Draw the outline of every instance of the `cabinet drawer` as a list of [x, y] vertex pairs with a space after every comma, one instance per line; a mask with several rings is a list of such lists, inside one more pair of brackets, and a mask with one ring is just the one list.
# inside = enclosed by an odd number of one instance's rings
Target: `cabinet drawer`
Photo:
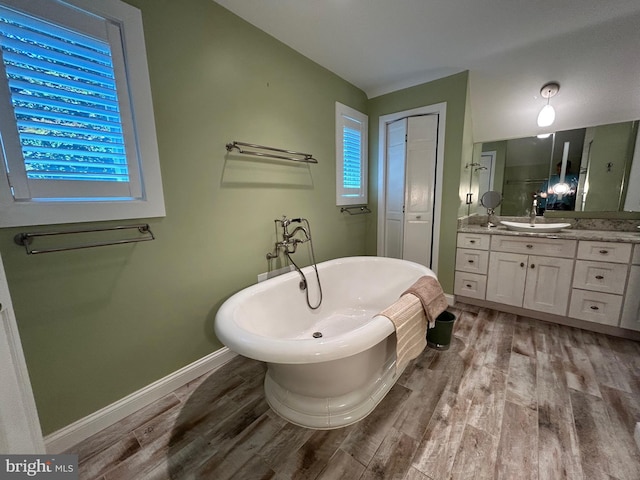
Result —
[[575, 256], [576, 244], [575, 240], [554, 239], [527, 237], [529, 238], [522, 238], [513, 236], [493, 235], [491, 242], [491, 250], [496, 251], [514, 253], [531, 254], [557, 257], [572, 258]]
[[585, 260], [595, 260], [626, 264], [630, 262], [631, 254], [632, 244], [626, 243], [607, 242], [585, 241], [579, 241], [577, 258]]
[[475, 250], [458, 248], [456, 252], [456, 270], [468, 272], [472, 273], [485, 274], [487, 273], [488, 260], [489, 256], [489, 252], [484, 250]]
[[573, 284], [574, 288], [590, 290], [604, 293], [623, 294], [624, 290], [628, 266], [624, 264], [578, 260], [576, 263]]
[[573, 289], [569, 313], [570, 317], [578, 319], [597, 323], [617, 326], [619, 320], [622, 303], [622, 296], [584, 290]]
[[489, 250], [491, 236], [487, 234], [458, 233], [457, 238], [457, 248], [463, 248], [485, 250]]
[[456, 271], [455, 275], [454, 294], [484, 300], [485, 298], [487, 276], [472, 273]]

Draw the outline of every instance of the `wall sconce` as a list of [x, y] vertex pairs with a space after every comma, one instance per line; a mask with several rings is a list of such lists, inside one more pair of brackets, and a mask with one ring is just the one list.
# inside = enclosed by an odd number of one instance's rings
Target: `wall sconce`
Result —
[[545, 84], [541, 89], [540, 93], [542, 97], [547, 99], [547, 103], [542, 109], [539, 114], [537, 119], [537, 123], [539, 127], [545, 127], [549, 126], [554, 123], [555, 117], [555, 111], [549, 103], [549, 99], [556, 95], [558, 92], [560, 87], [558, 83], [553, 82]]

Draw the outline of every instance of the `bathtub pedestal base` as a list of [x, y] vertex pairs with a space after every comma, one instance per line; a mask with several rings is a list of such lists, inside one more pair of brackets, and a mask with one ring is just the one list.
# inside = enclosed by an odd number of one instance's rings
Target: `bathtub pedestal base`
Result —
[[[284, 375], [286, 379], [291, 379], [292, 371], [309, 365], [269, 365], [264, 384], [266, 400], [272, 409], [282, 417], [292, 423], [303, 427], [315, 429], [334, 429], [347, 426], [357, 422], [372, 412], [377, 405], [394, 385], [401, 372], [396, 373], [394, 354], [373, 377], [356, 382], [355, 388], [345, 392], [336, 391], [336, 385], [333, 384], [324, 389], [315, 384], [311, 388], [304, 390], [304, 384], [297, 383], [294, 389], [282, 385], [278, 380]], [[331, 371], [335, 377], [342, 377], [345, 371]], [[322, 390], [326, 391], [324, 396]]]

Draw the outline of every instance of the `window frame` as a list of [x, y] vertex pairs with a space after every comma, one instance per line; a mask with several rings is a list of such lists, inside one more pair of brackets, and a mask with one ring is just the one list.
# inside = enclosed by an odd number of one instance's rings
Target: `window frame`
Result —
[[[3, 132], [0, 133], [0, 227], [67, 223], [160, 217], [165, 215], [165, 210], [160, 166], [141, 12], [136, 8], [118, 0], [0, 0], [1, 5], [28, 13], [37, 11], [39, 17], [56, 23], [56, 16], [69, 12], [69, 7], [100, 17], [108, 22], [108, 29], [116, 25], [120, 32], [121, 50], [124, 55], [124, 69], [116, 72], [119, 93], [124, 85], [124, 98], [119, 95], [121, 107], [131, 110], [132, 125], [127, 128], [126, 120], [122, 122], [124, 133], [128, 137], [129, 145], [127, 156], [135, 155], [133, 181], [139, 176], [139, 186], [132, 182], [134, 195], [126, 198], [110, 199], [100, 198], [97, 193], [88, 196], [89, 198], [63, 199], [57, 198], [16, 200], [12, 194], [5, 161], [11, 165], [12, 161], [6, 158], [7, 152], [2, 140]], [[4, 92], [3, 102], [7, 101], [8, 89], [6, 76], [2, 65], [0, 87]], [[82, 27], [75, 30], [82, 33]], [[4, 136], [12, 134], [5, 131]]]
[[[336, 206], [366, 205], [368, 202], [368, 116], [365, 114], [343, 104], [337, 101], [335, 105], [336, 125]], [[344, 127], [353, 127], [353, 122], [360, 125], [361, 142], [360, 149], [360, 188], [356, 191], [344, 187], [344, 172], [345, 168], [344, 147], [345, 138], [344, 131]]]

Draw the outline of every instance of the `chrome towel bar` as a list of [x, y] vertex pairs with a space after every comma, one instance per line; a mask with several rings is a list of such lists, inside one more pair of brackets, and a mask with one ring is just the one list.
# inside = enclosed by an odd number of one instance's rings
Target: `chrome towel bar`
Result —
[[[229, 152], [235, 149], [241, 154], [275, 159], [317, 164], [319, 162], [310, 154], [260, 145], [234, 141], [233, 142], [226, 144], [226, 150]], [[289, 154], [287, 156], [269, 152], [275, 152]], [[241, 147], [248, 147], [255, 150], [246, 150]]]
[[353, 206], [351, 207], [342, 207], [340, 211], [341, 213], [346, 212], [350, 215], [355, 215], [366, 214], [371, 213], [371, 210], [366, 206]]
[[[14, 241], [17, 245], [24, 246], [27, 254], [31, 255], [56, 252], [89, 248], [103, 246], [131, 243], [154, 240], [155, 238], [148, 224], [136, 224], [134, 225], [125, 225], [101, 228], [46, 232], [24, 233], [19, 233], [14, 237]], [[130, 238], [100, 242], [94, 242], [76, 245], [48, 248], [36, 250], [30, 248], [33, 238], [75, 234], [83, 234], [110, 231], [123, 230], [129, 229], [137, 229], [140, 234], [145, 235], [140, 237]]]

